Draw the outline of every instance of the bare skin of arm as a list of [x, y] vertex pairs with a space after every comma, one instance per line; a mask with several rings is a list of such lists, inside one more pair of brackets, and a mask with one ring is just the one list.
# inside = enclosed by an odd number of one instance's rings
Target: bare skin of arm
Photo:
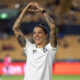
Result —
[[56, 32], [56, 28], [54, 23], [50, 16], [49, 16], [47, 12], [45, 13], [44, 14], [45, 19], [48, 24], [50, 28], [50, 42], [52, 47], [55, 48], [57, 45], [57, 39]]
[[[48, 24], [50, 28], [50, 42], [52, 47], [55, 48], [57, 46], [57, 42], [56, 31], [56, 27], [53, 20], [52, 19], [48, 14], [49, 13], [45, 12], [43, 14], [45, 19]], [[34, 5], [35, 6], [39, 9], [37, 10], [42, 12], [44, 9], [41, 5], [35, 2]]]
[[20, 24], [27, 11], [29, 7], [32, 3], [29, 3], [23, 10], [19, 17], [17, 19], [14, 25], [13, 24], [13, 29], [14, 33], [16, 36], [19, 43], [22, 48], [24, 48], [26, 45], [26, 41], [24, 36], [20, 29]]

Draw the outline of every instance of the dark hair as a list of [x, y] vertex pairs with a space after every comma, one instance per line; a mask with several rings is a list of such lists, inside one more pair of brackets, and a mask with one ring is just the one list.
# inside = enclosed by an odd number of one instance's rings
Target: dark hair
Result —
[[48, 31], [44, 24], [40, 24], [35, 27], [41, 27], [47, 35], [48, 33]]

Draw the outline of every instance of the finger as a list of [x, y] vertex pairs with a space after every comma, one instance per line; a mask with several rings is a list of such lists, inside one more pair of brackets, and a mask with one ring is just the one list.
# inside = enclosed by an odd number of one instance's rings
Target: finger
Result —
[[35, 11], [39, 12], [41, 10], [38, 9]]
[[29, 2], [31, 3], [28, 3], [27, 7], [28, 5], [28, 7], [32, 5], [33, 3], [34, 2]]
[[39, 4], [37, 2], [33, 2], [33, 4]]
[[34, 2], [30, 2], [29, 5], [34, 5]]
[[26, 6], [30, 7], [28, 6], [32, 7], [30, 6], [35, 6], [36, 4], [33, 2], [30, 3]]
[[37, 12], [37, 10], [30, 9], [27, 11]]
[[39, 12], [39, 10], [30, 9], [27, 11], [38, 12]]

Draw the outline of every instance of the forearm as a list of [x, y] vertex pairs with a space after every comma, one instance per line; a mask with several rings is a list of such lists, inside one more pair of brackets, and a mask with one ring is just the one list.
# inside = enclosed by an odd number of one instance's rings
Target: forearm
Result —
[[54, 21], [53, 20], [49, 15], [47, 12], [44, 12], [43, 14], [46, 21], [50, 28], [50, 29], [55, 27]]
[[53, 48], [55, 48], [57, 45], [57, 36], [56, 31], [56, 27], [55, 27], [51, 30], [50, 31], [50, 42]]
[[18, 31], [20, 27], [20, 25], [25, 14], [25, 11], [22, 11], [22, 12], [18, 18], [17, 19], [14, 25], [13, 24], [13, 29], [14, 31]]
[[43, 13], [46, 21], [48, 24], [50, 28], [50, 42], [53, 48], [55, 48], [57, 45], [57, 40], [56, 31], [56, 27], [53, 20], [52, 19], [48, 14], [46, 11], [45, 13]]
[[24, 10], [17, 19], [13, 27], [13, 30], [16, 37], [20, 45], [20, 46], [24, 48], [26, 45], [26, 41], [24, 36], [20, 29], [20, 24], [25, 14]]

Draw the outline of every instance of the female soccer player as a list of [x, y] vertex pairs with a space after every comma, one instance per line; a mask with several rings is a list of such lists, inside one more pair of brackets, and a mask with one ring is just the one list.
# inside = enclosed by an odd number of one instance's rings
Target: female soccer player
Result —
[[[16, 21], [13, 27], [13, 30], [18, 40], [18, 41], [22, 48], [24, 48], [25, 53], [27, 56], [27, 60], [26, 71], [24, 80], [51, 80], [52, 78], [52, 66], [55, 56], [57, 49], [57, 42], [56, 33], [56, 29], [55, 25], [53, 21], [50, 17], [45, 9], [39, 4], [35, 2], [30, 2], [23, 10], [22, 12]], [[33, 44], [29, 41], [27, 40], [29, 39], [25, 39], [25, 38], [21, 31], [20, 30], [20, 24], [22, 20], [24, 15], [25, 15], [28, 10], [30, 10], [34, 12], [41, 11], [42, 15], [44, 15], [44, 17], [50, 28], [50, 36], [48, 41], [48, 34], [47, 30], [45, 26], [41, 25], [36, 26], [33, 31], [33, 37], [35, 44]], [[38, 9], [34, 9], [35, 6]]]

